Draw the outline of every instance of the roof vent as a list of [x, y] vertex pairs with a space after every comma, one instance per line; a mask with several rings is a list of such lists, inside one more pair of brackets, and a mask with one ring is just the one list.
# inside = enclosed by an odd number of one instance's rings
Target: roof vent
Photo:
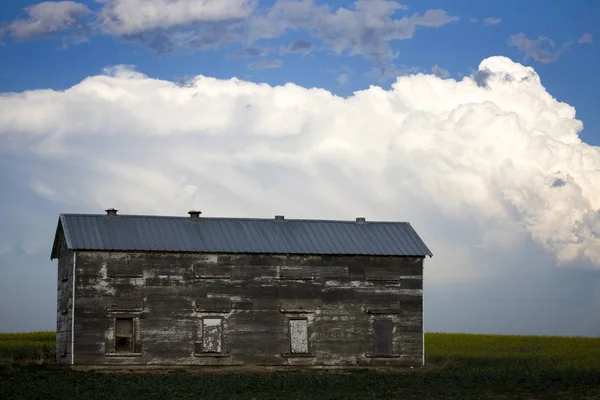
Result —
[[192, 210], [188, 212], [190, 219], [199, 219], [200, 217], [201, 211]]
[[282, 215], [275, 215], [275, 219], [278, 220], [284, 220], [285, 217]]
[[358, 217], [356, 218], [356, 222], [357, 222], [361, 223], [366, 221], [365, 217]]
[[113, 208], [105, 209], [107, 217], [108, 216], [117, 216], [117, 212], [118, 210]]

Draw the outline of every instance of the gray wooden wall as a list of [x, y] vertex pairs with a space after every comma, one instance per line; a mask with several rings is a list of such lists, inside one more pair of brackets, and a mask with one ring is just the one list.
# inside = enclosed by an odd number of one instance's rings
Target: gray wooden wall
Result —
[[73, 272], [74, 253], [65, 250], [61, 252], [61, 256], [58, 260], [57, 289], [57, 316], [56, 339], [56, 359], [58, 363], [71, 364], [72, 336], [71, 338], [72, 328]]
[[[77, 252], [75, 316], [75, 364], [172, 364], [205, 365], [423, 365], [422, 278], [423, 258], [299, 256], [223, 255], [159, 253]], [[116, 353], [114, 345], [115, 321], [118, 317], [132, 317], [134, 322], [135, 350], [130, 354]], [[308, 354], [290, 354], [289, 318], [305, 318], [308, 326]], [[222, 354], [203, 354], [203, 331], [206, 338], [214, 321], [201, 322], [206, 318], [222, 318], [222, 341], [219, 345]], [[391, 331], [391, 354], [386, 357], [374, 357], [374, 329], [375, 325]]]

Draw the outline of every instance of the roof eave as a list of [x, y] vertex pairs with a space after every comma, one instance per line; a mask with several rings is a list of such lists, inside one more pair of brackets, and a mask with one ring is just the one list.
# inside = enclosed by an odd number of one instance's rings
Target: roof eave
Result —
[[63, 214], [61, 214], [58, 221], [55, 236], [51, 253], [51, 260], [59, 258], [60, 254], [60, 241], [61, 237], [64, 237], [67, 248], [71, 250], [71, 242], [70, 238], [68, 234], [68, 229], [66, 224], [65, 219]]
[[[130, 252], [146, 253], [193, 254], [203, 254], [248, 255], [255, 255], [294, 256], [324, 256], [347, 257], [396, 257], [421, 258], [432, 257], [433, 255], [429, 253], [425, 254], [400, 254], [394, 253], [390, 254], [386, 253], [319, 253], [315, 252], [311, 253], [297, 252], [266, 252], [244, 251], [209, 250], [177, 250], [155, 249], [150, 250], [146, 249], [126, 248], [84, 248], [82, 247], [75, 250], [85, 252], [121, 252], [125, 253]], [[70, 251], [75, 249], [69, 247]]]

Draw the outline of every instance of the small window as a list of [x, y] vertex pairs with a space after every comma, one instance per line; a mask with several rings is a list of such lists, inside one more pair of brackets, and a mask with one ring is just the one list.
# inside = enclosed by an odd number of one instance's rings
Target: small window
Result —
[[222, 318], [203, 318], [202, 323], [202, 351], [205, 353], [222, 353], [222, 336], [223, 332], [222, 325]]
[[373, 329], [374, 356], [392, 356], [392, 344], [393, 322], [391, 319], [378, 319], [374, 321]]
[[115, 321], [115, 352], [133, 352], [134, 348], [134, 329], [133, 318], [117, 318]]
[[290, 353], [295, 354], [305, 354], [309, 353], [307, 319], [290, 319], [289, 322], [290, 348]]

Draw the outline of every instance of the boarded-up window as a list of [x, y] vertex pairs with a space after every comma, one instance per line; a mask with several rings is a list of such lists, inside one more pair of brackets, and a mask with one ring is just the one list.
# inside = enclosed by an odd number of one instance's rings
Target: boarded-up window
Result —
[[293, 354], [301, 354], [309, 352], [308, 345], [308, 336], [307, 319], [290, 319], [289, 322], [290, 346], [290, 352]]
[[378, 319], [374, 321], [373, 330], [374, 334], [373, 338], [374, 346], [374, 356], [392, 356], [392, 341], [393, 323], [391, 319]]
[[222, 353], [222, 318], [203, 318], [202, 325], [202, 351], [205, 353]]
[[134, 348], [134, 334], [133, 336], [134, 329], [133, 318], [117, 318], [115, 321], [115, 352], [133, 352]]

